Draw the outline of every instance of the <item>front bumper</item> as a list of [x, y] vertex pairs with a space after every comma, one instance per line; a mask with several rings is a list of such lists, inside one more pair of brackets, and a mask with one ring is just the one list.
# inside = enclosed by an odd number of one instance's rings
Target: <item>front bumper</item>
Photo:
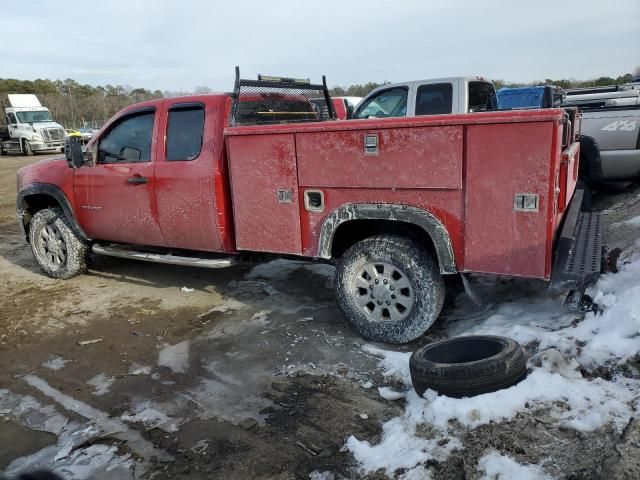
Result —
[[54, 142], [29, 142], [30, 145], [33, 151], [53, 150], [64, 147], [64, 141], [56, 141]]
[[587, 286], [594, 284], [601, 272], [602, 242], [602, 230], [600, 214], [596, 212], [581, 212], [584, 190], [576, 189], [566, 214], [560, 235], [557, 240], [555, 251], [555, 258], [551, 278], [550, 287], [551, 291], [575, 290], [583, 293]]

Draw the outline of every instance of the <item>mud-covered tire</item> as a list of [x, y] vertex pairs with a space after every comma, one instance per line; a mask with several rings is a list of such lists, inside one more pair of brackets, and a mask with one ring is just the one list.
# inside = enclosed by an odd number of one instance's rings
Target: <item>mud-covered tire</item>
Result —
[[34, 257], [45, 273], [54, 278], [67, 279], [87, 271], [88, 246], [82, 239], [64, 213], [61, 208], [49, 208], [38, 211], [33, 217], [29, 225], [29, 240]]
[[[423, 335], [436, 320], [442, 308], [445, 295], [445, 286], [436, 261], [433, 255], [411, 238], [397, 235], [382, 235], [367, 238], [351, 246], [340, 259], [336, 267], [335, 280], [336, 295], [339, 304], [351, 324], [362, 336], [375, 341], [398, 344], [409, 342]], [[389, 306], [393, 311], [397, 318], [373, 319], [362, 304], [366, 300], [362, 282], [368, 283], [369, 279], [362, 277], [362, 270], [371, 264], [375, 265], [380, 264], [398, 271], [391, 272], [392, 276], [399, 272], [412, 296], [411, 306], [400, 312], [391, 292], [386, 291], [375, 296], [374, 309], [382, 295], [390, 295], [383, 299], [392, 302]], [[384, 311], [386, 301], [383, 301], [382, 307]]]
[[417, 350], [410, 358], [410, 371], [414, 389], [421, 397], [428, 388], [434, 390], [440, 394], [455, 398], [468, 397], [507, 388], [517, 383], [526, 377], [526, 358], [521, 346], [510, 338], [495, 336], [466, 336], [453, 338], [430, 344]]
[[23, 151], [24, 155], [29, 156], [33, 156], [34, 154], [29, 142], [25, 139], [22, 140], [23, 146]]

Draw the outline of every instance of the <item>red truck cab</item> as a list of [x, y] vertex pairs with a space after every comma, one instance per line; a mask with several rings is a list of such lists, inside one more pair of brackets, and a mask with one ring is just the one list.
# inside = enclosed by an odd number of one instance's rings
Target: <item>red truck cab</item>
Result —
[[[579, 118], [574, 111], [554, 109], [339, 121], [321, 118], [332, 109], [313, 109], [320, 116], [310, 119], [305, 101], [294, 108], [260, 106], [255, 123], [241, 116], [243, 80], [237, 80], [234, 94], [215, 94], [156, 100], [128, 107], [112, 118], [88, 144], [86, 159], [74, 157], [80, 147], [67, 149], [69, 157], [24, 166], [18, 173], [18, 221], [40, 265], [51, 277], [66, 278], [85, 271], [87, 252], [213, 268], [231, 265], [246, 252], [297, 256], [335, 262], [337, 298], [348, 319], [364, 335], [377, 341], [407, 342], [423, 334], [439, 315], [445, 293], [442, 275], [475, 272], [553, 280], [556, 287], [581, 291], [598, 274], [601, 242], [597, 215], [580, 212], [581, 191], [575, 192], [579, 152]], [[284, 82], [272, 79], [266, 82], [247, 81], [254, 88], [274, 89]], [[304, 94], [313, 89], [295, 85]], [[277, 119], [280, 114], [286, 115], [286, 124]], [[291, 120], [299, 114], [305, 121]]]

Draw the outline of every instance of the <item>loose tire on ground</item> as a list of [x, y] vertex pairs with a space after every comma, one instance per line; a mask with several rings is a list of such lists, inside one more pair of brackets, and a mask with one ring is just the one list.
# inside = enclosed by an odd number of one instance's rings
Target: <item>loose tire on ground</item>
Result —
[[23, 153], [27, 156], [33, 156], [33, 151], [29, 143], [26, 139], [24, 139], [22, 140], [23, 144]]
[[399, 344], [411, 341], [425, 333], [438, 317], [443, 305], [445, 294], [445, 286], [435, 258], [413, 239], [397, 235], [382, 235], [368, 238], [357, 243], [347, 250], [337, 264], [335, 279], [337, 301], [353, 327], [363, 336], [374, 341]]
[[427, 389], [432, 389], [443, 395], [456, 398], [465, 397], [491, 392], [512, 386], [526, 377], [526, 359], [521, 346], [512, 339], [496, 336], [468, 336], [454, 338], [430, 344], [417, 350], [410, 358], [410, 370], [413, 386], [417, 393], [422, 396]]
[[87, 271], [88, 246], [76, 232], [60, 207], [39, 210], [33, 217], [29, 225], [29, 241], [35, 258], [47, 275], [56, 278], [67, 279]]

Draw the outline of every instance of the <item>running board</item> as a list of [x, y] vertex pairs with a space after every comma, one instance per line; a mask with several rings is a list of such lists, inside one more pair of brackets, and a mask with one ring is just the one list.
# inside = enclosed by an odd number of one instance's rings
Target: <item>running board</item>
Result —
[[583, 294], [587, 286], [595, 283], [601, 272], [602, 243], [602, 225], [599, 213], [581, 212], [583, 190], [576, 189], [559, 238], [556, 250], [556, 257], [551, 277], [550, 287], [553, 291], [570, 290], [575, 290]]
[[110, 246], [98, 244], [94, 244], [91, 249], [93, 253], [108, 256], [158, 263], [205, 268], [213, 269], [216, 268], [225, 268], [237, 264], [236, 258], [224, 258], [220, 259], [180, 256], [169, 254], [148, 253], [139, 251], [131, 250], [118, 246]]

